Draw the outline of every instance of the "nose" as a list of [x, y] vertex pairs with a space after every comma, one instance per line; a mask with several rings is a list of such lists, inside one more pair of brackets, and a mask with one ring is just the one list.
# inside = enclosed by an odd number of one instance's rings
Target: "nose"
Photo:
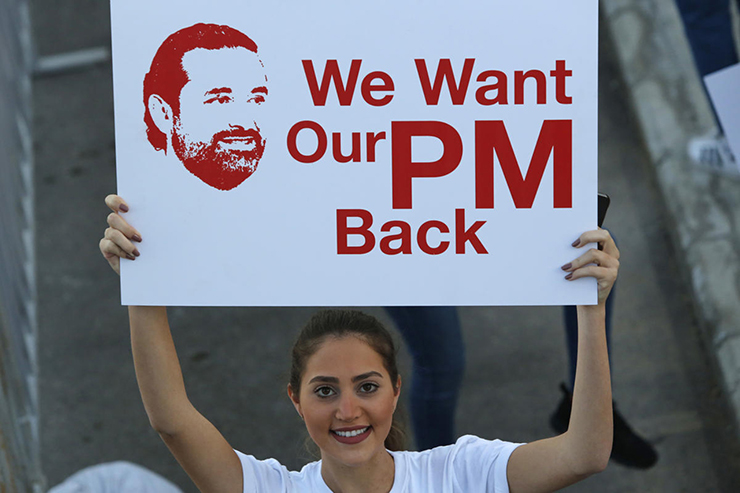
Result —
[[252, 121], [253, 122], [233, 123], [228, 123], [229, 130], [232, 131], [236, 130], [241, 131], [251, 130], [259, 133], [260, 129], [256, 122]]
[[254, 105], [246, 104], [233, 104], [228, 108], [223, 108], [222, 123], [227, 125], [231, 130], [235, 129], [244, 130], [250, 129], [259, 131], [257, 125], [257, 121], [259, 121], [259, 114], [257, 111], [260, 107]]
[[357, 401], [357, 396], [344, 394], [339, 400], [335, 415], [336, 419], [346, 422], [350, 422], [360, 417], [361, 413], [361, 409]]

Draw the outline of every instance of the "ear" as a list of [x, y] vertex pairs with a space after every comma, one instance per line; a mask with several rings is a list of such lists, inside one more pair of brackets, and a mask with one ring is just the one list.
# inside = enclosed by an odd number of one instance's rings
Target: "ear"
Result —
[[291, 385], [289, 383], [287, 386], [287, 392], [289, 396], [294, 407], [301, 418], [302, 419], [303, 419], [303, 415], [301, 409], [301, 407], [298, 396], [293, 390]]
[[173, 126], [173, 111], [171, 107], [163, 98], [156, 94], [152, 94], [149, 98], [147, 103], [148, 111], [157, 128], [169, 138], [171, 134]]

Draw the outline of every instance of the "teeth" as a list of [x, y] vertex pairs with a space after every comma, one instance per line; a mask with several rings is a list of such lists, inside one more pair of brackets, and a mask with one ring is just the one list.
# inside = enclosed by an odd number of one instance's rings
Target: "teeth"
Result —
[[365, 427], [365, 428], [352, 431], [344, 432], [346, 431], [333, 431], [338, 435], [344, 437], [352, 437], [357, 436], [367, 431], [369, 427]]

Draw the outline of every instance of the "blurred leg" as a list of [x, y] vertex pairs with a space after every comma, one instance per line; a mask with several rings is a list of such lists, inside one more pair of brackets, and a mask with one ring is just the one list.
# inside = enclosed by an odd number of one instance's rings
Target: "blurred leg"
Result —
[[729, 0], [675, 0], [679, 10], [698, 70], [702, 76], [706, 75], [739, 62], [733, 34]]
[[455, 409], [464, 371], [465, 361], [464, 346], [456, 307], [385, 307], [401, 333], [413, 359], [413, 368], [410, 397], [411, 419], [418, 449], [422, 450], [453, 443], [456, 438], [454, 429]]
[[[730, 0], [676, 0], [697, 69], [702, 77], [702, 86], [709, 97], [703, 77], [719, 70], [738, 63], [738, 54], [733, 32]], [[688, 148], [689, 155], [696, 164], [714, 171], [728, 171], [733, 172], [737, 169], [735, 164], [736, 160], [724, 136], [724, 131], [713, 101], [709, 98], [719, 130], [719, 135], [715, 132], [691, 139]], [[740, 9], [740, 0], [736, 0], [736, 4]]]

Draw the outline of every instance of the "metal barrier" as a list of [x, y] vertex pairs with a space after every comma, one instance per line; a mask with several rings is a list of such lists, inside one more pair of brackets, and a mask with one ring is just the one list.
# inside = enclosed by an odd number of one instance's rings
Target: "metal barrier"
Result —
[[33, 173], [31, 126], [31, 82], [32, 56], [29, 11], [26, 0], [0, 0], [0, 493], [43, 491], [43, 477], [40, 466], [39, 435], [39, 411], [37, 385], [38, 367], [36, 345], [37, 341], [36, 296], [34, 254]]

